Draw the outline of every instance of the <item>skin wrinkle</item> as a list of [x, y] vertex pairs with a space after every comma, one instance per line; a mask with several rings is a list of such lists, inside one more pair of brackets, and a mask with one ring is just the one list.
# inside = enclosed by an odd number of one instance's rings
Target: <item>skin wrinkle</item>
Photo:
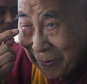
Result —
[[[43, 4], [45, 1], [46, 3], [53, 0], [41, 0], [37, 1], [33, 0], [34, 1], [29, 0], [32, 2], [30, 3], [31, 7], [33, 7], [39, 5], [41, 2]], [[55, 0], [55, 1], [56, 1], [57, 0]]]
[[[78, 69], [83, 67], [78, 65], [82, 65], [83, 62], [85, 58], [85, 56], [81, 57], [83, 56], [80, 54], [84, 54], [83, 50], [85, 50], [85, 48], [87, 40], [87, 32], [85, 26], [83, 17], [81, 13], [82, 12], [80, 8], [80, 1], [78, 0], [66, 0], [68, 1], [62, 0], [52, 0], [49, 2], [49, 0], [21, 0], [18, 2], [20, 2], [18, 6], [18, 11], [22, 11], [24, 13], [28, 15], [31, 15], [32, 19], [20, 16], [19, 17], [18, 27], [20, 32], [19, 33], [20, 44], [23, 46], [26, 52], [28, 57], [35, 66], [38, 67], [43, 74], [50, 79], [53, 79], [61, 77], [66, 78], [72, 75], [72, 73], [76, 71], [79, 72]], [[43, 14], [46, 13], [48, 13], [48, 11], [53, 11], [57, 12], [57, 18], [50, 17], [48, 18], [44, 18]], [[56, 59], [56, 63], [51, 66], [49, 66], [47, 67], [40, 63], [41, 60], [42, 62], [54, 60], [55, 59]], [[22, 25], [24, 24], [25, 24], [29, 25], [27, 27]], [[33, 27], [29, 28], [32, 23]], [[52, 23], [52, 26], [49, 25], [49, 23]], [[31, 4], [35, 5], [33, 6], [29, 5]], [[58, 25], [54, 24], [56, 23], [60, 25]], [[24, 3], [21, 2], [24, 1]], [[21, 35], [22, 33], [23, 37]], [[49, 3], [47, 3], [48, 1]], [[32, 34], [31, 32], [32, 30]], [[24, 5], [25, 4], [27, 5]], [[21, 23], [22, 21], [22, 24]], [[54, 74], [55, 73], [57, 74]]]

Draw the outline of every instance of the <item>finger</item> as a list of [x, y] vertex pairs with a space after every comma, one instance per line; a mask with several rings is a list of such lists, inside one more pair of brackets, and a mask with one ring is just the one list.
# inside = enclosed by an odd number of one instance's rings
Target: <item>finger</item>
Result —
[[0, 67], [1, 67], [7, 63], [9, 63], [11, 61], [15, 62], [14, 61], [16, 60], [16, 56], [12, 53], [10, 52], [8, 52], [6, 53], [1, 56], [0, 57]]
[[10, 52], [15, 53], [13, 49], [9, 46], [5, 44], [4, 44], [0, 46], [0, 56], [7, 52]]
[[9, 73], [12, 69], [14, 65], [14, 62], [10, 62], [6, 64], [0, 68], [0, 79], [2, 79], [7, 78], [7, 77]]
[[19, 30], [18, 32], [18, 29], [11, 29], [13, 30], [9, 30], [0, 34], [0, 43], [3, 41], [5, 41], [13, 37], [18, 34]]
[[4, 45], [5, 44], [9, 46], [11, 46], [15, 43], [14, 38], [10, 38], [12, 39], [8, 39], [7, 41], [4, 41]]

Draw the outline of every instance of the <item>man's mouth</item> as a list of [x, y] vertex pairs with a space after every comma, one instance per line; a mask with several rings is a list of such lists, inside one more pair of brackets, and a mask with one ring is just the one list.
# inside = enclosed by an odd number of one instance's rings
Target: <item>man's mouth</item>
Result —
[[46, 61], [39, 61], [39, 65], [40, 64], [43, 66], [49, 67], [56, 63], [56, 59], [52, 60]]

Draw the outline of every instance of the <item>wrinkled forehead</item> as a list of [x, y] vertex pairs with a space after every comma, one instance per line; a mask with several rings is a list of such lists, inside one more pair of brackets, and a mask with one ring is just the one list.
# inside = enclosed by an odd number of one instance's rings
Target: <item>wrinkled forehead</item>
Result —
[[[44, 3], [46, 5], [47, 4], [48, 5], [52, 4], [50, 5], [56, 4], [56, 2], [59, 2], [61, 0], [18, 0], [18, 6], [19, 10], [21, 8], [27, 8], [25, 7], [30, 8], [31, 8], [42, 5], [43, 7]], [[57, 4], [57, 5], [58, 5], [59, 4]]]
[[75, 3], [79, 1], [80, 0], [18, 0], [18, 6], [19, 8], [23, 7], [23, 8], [27, 6], [28, 7], [32, 7], [43, 4], [47, 4], [47, 5], [51, 4], [51, 6], [54, 5], [60, 6], [65, 5], [66, 5], [66, 6], [70, 4], [70, 5], [74, 3], [75, 1]]
[[13, 6], [17, 5], [17, 1], [19, 0], [0, 0], [0, 6]]
[[42, 9], [40, 10], [48, 9], [52, 8], [51, 9], [53, 8], [54, 10], [54, 8], [58, 10], [63, 9], [61, 10], [72, 9], [71, 7], [75, 7], [74, 8], [78, 5], [76, 4], [80, 2], [79, 0], [18, 0], [18, 11], [22, 10], [23, 11], [29, 11], [34, 10], [35, 11], [39, 9], [39, 10]]

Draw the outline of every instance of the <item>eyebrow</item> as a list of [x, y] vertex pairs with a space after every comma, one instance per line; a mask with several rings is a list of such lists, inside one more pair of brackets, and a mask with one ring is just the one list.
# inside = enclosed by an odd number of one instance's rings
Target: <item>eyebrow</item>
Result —
[[15, 19], [18, 19], [20, 17], [31, 17], [31, 15], [29, 15], [21, 11], [19, 11]]
[[56, 18], [57, 16], [57, 12], [53, 10], [49, 11], [48, 11], [42, 14], [42, 16], [46, 17], [47, 18], [51, 18], [49, 17], [53, 18]]

